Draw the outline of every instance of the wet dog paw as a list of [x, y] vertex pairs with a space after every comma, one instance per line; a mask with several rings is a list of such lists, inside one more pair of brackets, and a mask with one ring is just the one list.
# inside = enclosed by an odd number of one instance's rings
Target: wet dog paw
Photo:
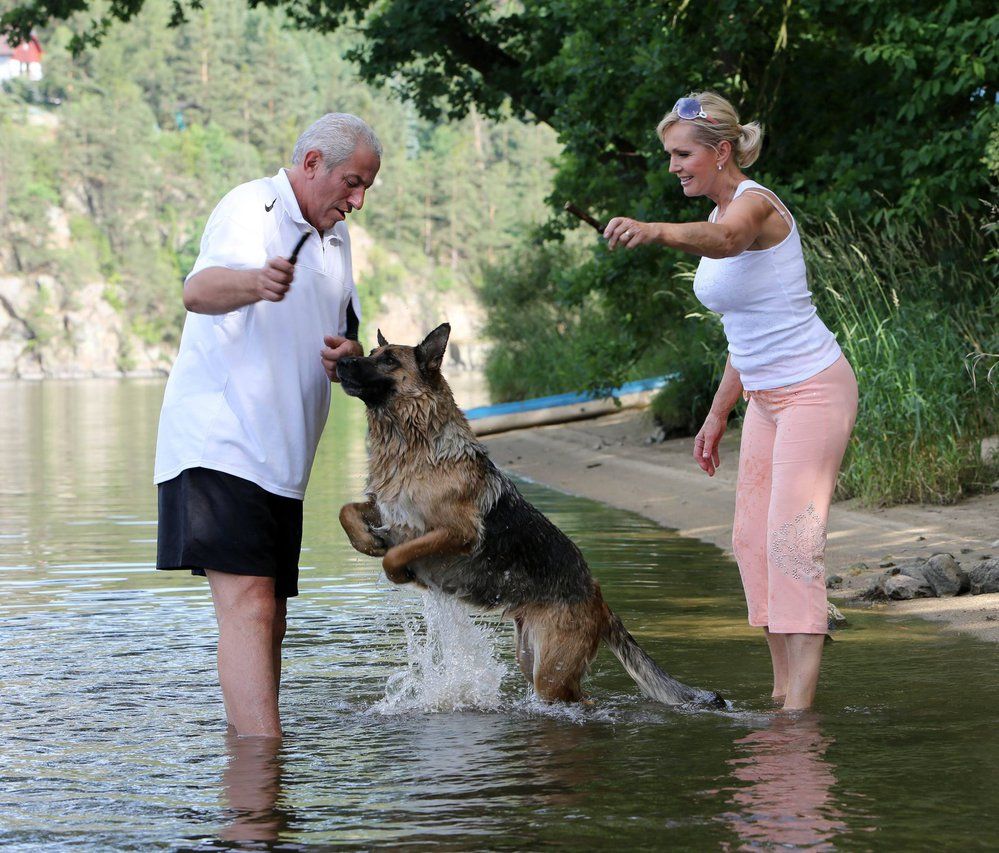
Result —
[[370, 556], [379, 557], [384, 557], [389, 549], [389, 544], [379, 536], [372, 534], [367, 541], [365, 547], [362, 552]]

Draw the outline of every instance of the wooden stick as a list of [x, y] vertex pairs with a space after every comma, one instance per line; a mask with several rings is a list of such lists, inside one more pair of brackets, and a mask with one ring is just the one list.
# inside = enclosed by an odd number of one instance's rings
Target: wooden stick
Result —
[[602, 235], [605, 227], [597, 220], [588, 213], [571, 202], [564, 203], [564, 209], [592, 227]]
[[301, 237], [294, 248], [288, 260], [290, 263], [295, 264], [299, 253], [304, 244], [308, 238], [311, 232], [305, 232]]

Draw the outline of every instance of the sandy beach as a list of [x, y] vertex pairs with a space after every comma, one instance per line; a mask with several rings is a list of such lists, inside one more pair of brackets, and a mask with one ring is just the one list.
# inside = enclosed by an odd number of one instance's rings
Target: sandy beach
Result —
[[[709, 542], [730, 553], [739, 439], [738, 431], [729, 430], [722, 444], [722, 465], [711, 479], [696, 466], [691, 456], [693, 438], [649, 442], [655, 427], [647, 410], [628, 410], [595, 419], [503, 433], [483, 438], [496, 464], [510, 472], [549, 487], [637, 513], [683, 535]], [[870, 605], [855, 598], [871, 577], [884, 571], [881, 565], [948, 552], [964, 566], [985, 557], [999, 557], [999, 492], [971, 498], [953, 506], [911, 505], [881, 509], [864, 508], [852, 500], [833, 504], [828, 527], [827, 575], [840, 574], [845, 581], [842, 589], [829, 592], [837, 606], [872, 606], [888, 614], [910, 614], [943, 622], [947, 630], [961, 631], [992, 642], [999, 642], [999, 594], [925, 599]]]

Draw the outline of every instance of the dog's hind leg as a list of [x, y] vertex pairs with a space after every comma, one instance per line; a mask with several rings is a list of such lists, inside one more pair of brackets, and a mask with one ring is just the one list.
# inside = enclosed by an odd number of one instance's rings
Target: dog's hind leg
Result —
[[540, 697], [546, 701], [580, 702], [584, 697], [581, 682], [596, 654], [600, 638], [599, 629], [593, 619], [589, 602], [579, 606], [555, 607], [540, 615], [543, 623], [538, 626], [535, 653], [534, 687]]
[[518, 665], [528, 682], [534, 684], [535, 652], [529, 627], [522, 616], [516, 616], [514, 620], [516, 657]]
[[534, 678], [534, 687], [539, 697], [545, 701], [580, 702], [584, 697], [581, 681], [587, 670], [589, 663], [588, 657], [578, 645], [570, 640], [567, 646], [563, 646], [563, 638], [550, 636], [540, 649], [536, 650], [538, 655]]

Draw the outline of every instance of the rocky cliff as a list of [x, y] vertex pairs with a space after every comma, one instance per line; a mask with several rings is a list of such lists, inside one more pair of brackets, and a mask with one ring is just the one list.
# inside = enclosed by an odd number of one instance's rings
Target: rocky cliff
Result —
[[[114, 288], [107, 281], [95, 280], [70, 287], [48, 274], [18, 275], [0, 270], [0, 379], [29, 379], [166, 375], [176, 353], [172, 344], [145, 339], [135, 332], [118, 306]], [[381, 294], [376, 317], [364, 317], [365, 344], [377, 325], [390, 340], [416, 344], [428, 331], [446, 320], [452, 324], [452, 342], [449, 348], [449, 366], [452, 370], [480, 368], [486, 350], [479, 337], [484, 315], [471, 289], [434, 290], [415, 277], [405, 278], [398, 292]], [[356, 278], [361, 288], [371, 271], [372, 237], [356, 225], [351, 230]], [[55, 210], [53, 234], [69, 234], [58, 227], [61, 215]]]

